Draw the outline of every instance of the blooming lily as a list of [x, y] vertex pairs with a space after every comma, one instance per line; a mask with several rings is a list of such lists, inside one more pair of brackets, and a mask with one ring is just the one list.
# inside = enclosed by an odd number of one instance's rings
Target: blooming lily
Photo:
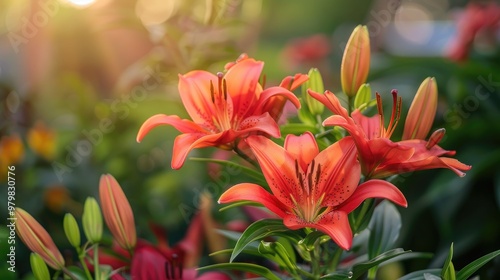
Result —
[[259, 133], [277, 137], [281, 135], [276, 121], [286, 100], [290, 100], [296, 107], [301, 107], [298, 98], [289, 90], [298, 86], [296, 81], [305, 81], [302, 74], [295, 79], [290, 77], [285, 79], [281, 85], [264, 89], [259, 80], [264, 64], [265, 63], [243, 56], [240, 60], [227, 66], [227, 72], [215, 75], [206, 71], [196, 70], [183, 75], [179, 75], [179, 90], [181, 99], [192, 120], [182, 119], [175, 115], [166, 115], [160, 114], [150, 117], [141, 127], [137, 136], [137, 141], [140, 142], [150, 130], [159, 125], [170, 125], [183, 133], [175, 138], [171, 165], [173, 169], [179, 169], [183, 164], [188, 154], [192, 149], [213, 146], [229, 150], [234, 149], [239, 139], [253, 133]]
[[252, 136], [247, 139], [248, 144], [254, 153], [271, 190], [272, 194], [257, 184], [244, 183], [233, 186], [221, 195], [218, 203], [227, 203], [241, 201], [253, 201], [263, 205], [283, 219], [284, 225], [293, 230], [308, 227], [317, 229], [327, 234], [343, 249], [350, 249], [352, 242], [352, 231], [349, 224], [348, 215], [366, 199], [375, 197], [389, 199], [398, 204], [406, 207], [407, 203], [402, 193], [391, 183], [381, 180], [370, 180], [358, 186], [360, 178], [360, 165], [357, 159], [356, 147], [351, 137], [346, 137], [337, 142], [320, 152], [314, 137], [309, 131], [300, 136], [287, 135], [283, 148], [263, 136]]
[[[330, 91], [320, 94], [313, 91], [308, 91], [312, 96], [324, 104], [335, 114], [324, 121], [323, 126], [340, 126], [347, 130], [352, 137], [357, 147], [362, 168], [362, 173], [368, 178], [382, 178], [411, 171], [439, 168], [448, 168], [460, 176], [466, 175], [462, 171], [469, 170], [471, 167], [451, 158], [444, 156], [453, 156], [456, 151], [447, 151], [436, 145], [440, 139], [439, 135], [426, 141], [421, 139], [411, 139], [395, 142], [390, 140], [400, 117], [402, 100], [397, 95], [397, 90], [392, 90], [393, 104], [391, 118], [387, 128], [384, 125], [384, 117], [382, 107], [382, 101], [380, 96], [377, 92], [377, 101], [378, 115], [371, 117], [366, 117], [358, 110], [353, 111], [350, 117], [346, 109], [342, 107], [337, 97]], [[415, 113], [409, 117], [406, 122], [412, 122], [420, 115]], [[412, 131], [415, 126], [421, 126], [429, 122], [423, 121], [418, 124], [410, 125]], [[420, 99], [417, 103], [426, 101], [424, 99]], [[418, 135], [424, 135], [420, 131]]]

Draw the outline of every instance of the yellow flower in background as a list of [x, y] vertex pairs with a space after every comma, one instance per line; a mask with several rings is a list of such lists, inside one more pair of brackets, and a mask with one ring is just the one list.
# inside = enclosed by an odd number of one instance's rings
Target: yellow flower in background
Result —
[[37, 121], [35, 125], [28, 131], [27, 136], [27, 141], [29, 146], [33, 151], [36, 154], [47, 160], [51, 160], [55, 157], [56, 137], [56, 133], [45, 125], [42, 121]]
[[[21, 139], [18, 134], [14, 134], [10, 136], [5, 136], [0, 139], [0, 166], [1, 170], [7, 170], [8, 166], [16, 164], [22, 161], [24, 157], [24, 147]], [[2, 172], [0, 176], [0, 180], [4, 180], [8, 174], [6, 172]]]

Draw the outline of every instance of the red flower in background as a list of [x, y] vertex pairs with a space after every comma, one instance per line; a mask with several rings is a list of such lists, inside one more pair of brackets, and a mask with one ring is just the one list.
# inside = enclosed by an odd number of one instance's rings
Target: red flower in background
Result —
[[[115, 270], [120, 268], [129, 266], [132, 279], [165, 280], [179, 280], [204, 279], [227, 280], [231, 278], [224, 273], [214, 272], [210, 272], [197, 276], [196, 268], [201, 254], [201, 244], [203, 233], [203, 222], [201, 214], [197, 214], [191, 223], [184, 238], [174, 246], [170, 247], [167, 240], [165, 231], [161, 228], [154, 225], [150, 225], [152, 230], [157, 239], [157, 244], [155, 245], [143, 240], [138, 240], [131, 259], [130, 252], [122, 248], [115, 242], [112, 248], [114, 255], [108, 254], [104, 250], [99, 252], [99, 263], [102, 265], [109, 265]], [[113, 274], [112, 279], [117, 280], [126, 279], [118, 274]], [[88, 254], [93, 255], [92, 250]], [[92, 269], [92, 265], [88, 266]]]
[[469, 3], [463, 12], [459, 17], [457, 24], [457, 34], [447, 51], [447, 56], [453, 60], [460, 61], [467, 59], [471, 47], [477, 35], [482, 32], [493, 40], [495, 40], [496, 33], [500, 25], [500, 6], [494, 0], [487, 3], [481, 3], [473, 2]]
[[320, 152], [315, 139], [311, 133], [307, 132], [301, 136], [287, 135], [283, 149], [268, 138], [260, 136], [252, 136], [247, 139], [248, 144], [254, 153], [271, 190], [272, 194], [257, 184], [244, 183], [233, 186], [221, 195], [218, 203], [227, 203], [241, 201], [252, 201], [260, 203], [283, 219], [284, 225], [291, 229], [310, 227], [325, 232], [343, 249], [350, 249], [352, 241], [352, 234], [347, 215], [362, 203], [365, 199], [376, 197], [389, 199], [402, 206], [407, 206], [406, 200], [403, 195], [394, 185], [382, 180], [370, 180], [358, 186], [360, 178], [360, 165], [357, 159], [356, 149], [351, 137], [344, 138]]
[[324, 35], [320, 34], [316, 34], [308, 37], [294, 39], [288, 43], [286, 47], [283, 52], [286, 61], [291, 63], [294, 65], [308, 65], [312, 66], [316, 64], [326, 58], [330, 53], [332, 48], [329, 39]]
[[290, 90], [294, 89], [308, 78], [303, 74], [285, 78], [280, 86], [276, 86], [265, 89], [259, 82], [264, 63], [243, 55], [238, 61], [226, 66], [227, 72], [215, 75], [206, 71], [196, 70], [183, 75], [179, 75], [179, 88], [180, 96], [185, 107], [192, 120], [182, 119], [175, 115], [166, 115], [160, 114], [150, 117], [141, 127], [136, 138], [139, 143], [149, 131], [158, 125], [170, 125], [183, 133], [175, 138], [171, 165], [173, 169], [179, 169], [183, 164], [188, 154], [192, 149], [212, 146], [230, 150], [234, 148], [238, 140], [252, 133], [256, 133], [279, 137], [280, 133], [276, 120], [281, 113], [284, 103], [289, 99], [298, 109], [300, 102]]

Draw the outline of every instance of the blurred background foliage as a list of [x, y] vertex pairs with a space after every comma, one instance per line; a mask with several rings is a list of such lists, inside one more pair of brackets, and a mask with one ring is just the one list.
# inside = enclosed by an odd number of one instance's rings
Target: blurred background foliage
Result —
[[[400, 247], [417, 251], [434, 253], [434, 259], [408, 261], [391, 268], [393, 273], [440, 266], [446, 257], [451, 241], [455, 244], [454, 265], [458, 268], [500, 247], [500, 148], [500, 87], [499, 8], [494, 2], [441, 0], [437, 1], [385, 0], [318, 1], [206, 0], [69, 0], [9, 1], [0, 2], [0, 28], [1, 172], [2, 198], [6, 197], [6, 165], [16, 165], [16, 205], [27, 210], [43, 224], [62, 248], [69, 248], [62, 231], [62, 219], [65, 212], [81, 215], [82, 204], [87, 196], [97, 196], [98, 177], [108, 172], [117, 178], [131, 202], [140, 236], [151, 239], [147, 224], [153, 222], [167, 228], [171, 242], [179, 240], [197, 209], [202, 191], [208, 191], [215, 201], [224, 189], [235, 183], [253, 179], [223, 167], [189, 160], [182, 169], [173, 172], [170, 167], [173, 139], [178, 133], [172, 128], [155, 129], [140, 145], [134, 140], [139, 127], [146, 118], [157, 113], [174, 114], [187, 117], [177, 92], [177, 75], [197, 68], [217, 72], [244, 52], [266, 63], [264, 71], [269, 84], [277, 84], [284, 76], [319, 68], [325, 80], [325, 88], [340, 92], [340, 65], [343, 49], [354, 26], [365, 23], [370, 31], [372, 47], [371, 73], [368, 80], [373, 89], [384, 95], [395, 87], [403, 97], [403, 106], [407, 109], [421, 81], [430, 76], [436, 77], [440, 94], [440, 103], [434, 127], [448, 129], [441, 147], [457, 151], [457, 159], [473, 166], [465, 178], [458, 178], [449, 170], [435, 170], [401, 175], [392, 181], [407, 195], [410, 207], [401, 210], [403, 224]], [[18, 277], [29, 277], [28, 251], [18, 242], [17, 261]], [[222, 226], [235, 219], [247, 219], [237, 209], [222, 212], [212, 211]], [[191, 152], [191, 157], [212, 157], [228, 159], [232, 156], [212, 149], [204, 149]], [[480, 271], [486, 280], [500, 274], [498, 258]], [[5, 258], [7, 248], [2, 236], [1, 258]], [[0, 205], [1, 213], [6, 213], [7, 201], [2, 199]], [[0, 235], [7, 236], [6, 227], [2, 227]], [[16, 276], [1, 274], [3, 280]]]

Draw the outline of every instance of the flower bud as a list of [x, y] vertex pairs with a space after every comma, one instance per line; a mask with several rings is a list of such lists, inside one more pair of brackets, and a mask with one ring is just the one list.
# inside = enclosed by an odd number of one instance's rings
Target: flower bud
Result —
[[42, 258], [36, 253], [31, 253], [30, 258], [30, 263], [33, 274], [37, 280], [43, 280], [50, 279], [50, 275], [46, 264]]
[[92, 243], [97, 243], [101, 240], [102, 232], [102, 217], [101, 212], [99, 206], [97, 202], [94, 198], [90, 197], [85, 201], [84, 208], [82, 218], [83, 229], [86, 236], [88, 240]]
[[411, 105], [406, 119], [402, 138], [403, 140], [412, 139], [425, 139], [431, 128], [436, 114], [438, 97], [437, 85], [434, 78], [428, 77], [421, 84], [415, 96]]
[[100, 177], [99, 192], [103, 214], [106, 223], [112, 234], [119, 245], [124, 249], [129, 250], [135, 247], [136, 243], [136, 232], [133, 213], [129, 203], [122, 189], [116, 180], [112, 175], [107, 174]]
[[33, 252], [38, 254], [48, 265], [57, 270], [63, 269], [65, 265], [65, 262], [61, 254], [48, 233], [31, 215], [21, 208], [16, 208], [15, 217], [17, 219], [16, 230], [23, 243]]
[[356, 109], [365, 110], [371, 100], [371, 88], [369, 84], [362, 84], [359, 88], [354, 101], [354, 108]]
[[77, 223], [76, 220], [72, 214], [68, 213], [64, 216], [63, 224], [64, 230], [64, 231], [69, 242], [73, 247], [78, 248], [80, 247], [81, 240], [79, 228]]
[[365, 83], [368, 75], [370, 64], [370, 41], [367, 27], [365, 26], [358, 25], [354, 30], [347, 43], [346, 48], [344, 51], [341, 67], [341, 83], [343, 92], [348, 96], [351, 97], [355, 96], [360, 86]]
[[324, 87], [323, 80], [321, 74], [318, 69], [312, 67], [308, 73], [309, 79], [307, 82], [302, 85], [302, 97], [306, 104], [310, 112], [314, 115], [318, 115], [322, 114], [324, 109], [324, 105], [320, 102], [310, 96], [307, 92], [308, 89], [321, 93], [324, 92]]

